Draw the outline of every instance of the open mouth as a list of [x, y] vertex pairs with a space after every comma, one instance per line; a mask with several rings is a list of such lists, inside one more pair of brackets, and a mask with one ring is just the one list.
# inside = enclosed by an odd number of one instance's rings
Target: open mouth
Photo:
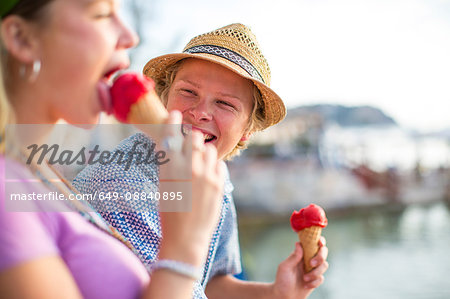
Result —
[[[218, 138], [214, 135], [207, 133], [203, 132], [200, 130], [199, 130], [193, 129], [202, 133], [204, 138], [204, 143], [207, 143], [212, 142]], [[191, 126], [183, 125], [182, 126], [182, 132], [184, 136], [188, 135], [192, 128]]]
[[204, 143], [208, 143], [214, 141], [216, 138], [217, 140], [217, 137], [213, 135], [209, 134], [204, 134]]
[[117, 75], [117, 74], [120, 69], [121, 68], [117, 67], [115, 68], [114, 68], [104, 74], [103, 79], [104, 77], [104, 80], [108, 81], [114, 76], [112, 75]]

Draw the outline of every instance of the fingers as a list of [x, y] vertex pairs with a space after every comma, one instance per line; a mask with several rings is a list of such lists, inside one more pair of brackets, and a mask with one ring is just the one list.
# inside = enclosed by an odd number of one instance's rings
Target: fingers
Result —
[[169, 114], [169, 115], [166, 121], [166, 124], [181, 124], [182, 122], [182, 116], [181, 112], [176, 110], [172, 110]]
[[329, 266], [328, 262], [326, 261], [328, 254], [328, 249], [326, 246], [326, 239], [322, 236], [319, 243], [321, 247], [315, 257], [311, 261], [311, 265], [316, 268], [311, 271], [307, 273], [302, 277], [305, 282], [305, 288], [315, 288], [322, 284], [324, 280], [324, 274], [327, 270]]
[[192, 131], [192, 129], [191, 125], [187, 124], [183, 124], [181, 128], [182, 134], [185, 138], [185, 141], [183, 145], [183, 154], [188, 155], [192, 152], [199, 151], [203, 152], [204, 148], [204, 139], [203, 134], [197, 131]]
[[223, 170], [220, 166], [220, 164], [217, 159], [217, 150], [213, 145], [207, 144], [202, 146], [200, 150], [193, 150], [192, 170], [194, 177], [202, 177], [205, 182], [212, 186], [216, 189], [222, 191], [223, 187], [224, 177]]
[[164, 126], [164, 135], [168, 136], [172, 136], [179, 137], [178, 135], [181, 135], [181, 130], [178, 125], [181, 125], [182, 121], [182, 115], [180, 111], [174, 110], [172, 111], [171, 111], [166, 122], [167, 126]]
[[315, 288], [322, 284], [324, 280], [324, 276], [323, 275], [327, 270], [329, 266], [328, 262], [324, 260], [324, 262], [320, 264], [320, 265], [309, 272], [303, 276], [303, 280], [305, 281], [305, 287], [308, 288]]
[[323, 276], [318, 277], [318, 278], [311, 281], [305, 283], [304, 286], [306, 288], [316, 288], [320, 286], [324, 281], [324, 276]]
[[181, 132], [182, 115], [179, 111], [173, 110], [175, 111], [171, 111], [163, 126], [158, 126], [158, 133], [151, 135], [156, 142], [159, 148], [169, 152], [179, 152], [183, 150], [184, 144], [183, 136]]
[[303, 256], [303, 250], [299, 242], [297, 242], [296, 241], [294, 250], [291, 254], [286, 260], [286, 262], [294, 264], [292, 265], [294, 266], [300, 262]]
[[285, 270], [292, 270], [296, 269], [300, 266], [301, 268], [301, 264], [300, 262], [303, 257], [303, 251], [301, 247], [299, 242], [296, 242], [295, 245], [294, 251], [282, 262], [281, 262], [279, 266], [280, 270], [284, 271]]
[[321, 236], [319, 240], [319, 245], [322, 246], [326, 246], [326, 240], [324, 236]]
[[325, 262], [327, 258], [328, 254], [328, 247], [326, 247], [326, 241], [324, 237], [322, 236], [319, 243], [321, 247], [316, 255], [310, 262], [312, 267], [316, 267], [321, 264]]
[[192, 174], [195, 176], [199, 175], [202, 173], [203, 165], [204, 167], [203, 160], [203, 154], [204, 150], [203, 137], [201, 133], [194, 131], [192, 133], [191, 131], [192, 153]]
[[200, 132], [194, 131], [192, 133], [192, 147], [193, 163], [193, 167], [196, 167], [198, 171], [200, 167], [201, 168], [208, 172], [210, 172], [209, 175], [213, 175], [217, 176], [220, 172], [218, 171], [219, 165], [217, 158], [217, 151], [214, 145], [208, 144], [204, 144], [203, 136]]
[[216, 169], [217, 159], [217, 152], [215, 147], [209, 144], [208, 144], [206, 145], [205, 146], [204, 156], [205, 168], [208, 170], [214, 173]]
[[191, 131], [190, 134], [191, 134], [192, 142], [192, 150], [195, 151], [203, 151], [204, 149], [204, 139], [202, 133], [201, 133], [197, 131]]
[[294, 251], [296, 255], [296, 256], [298, 259], [302, 259], [303, 257], [303, 248], [301, 246], [300, 242], [296, 242], [295, 245], [295, 251]]
[[324, 261], [315, 268], [306, 274], [304, 276], [304, 280], [307, 281], [311, 281], [315, 279], [325, 273], [329, 266], [328, 262], [326, 261]]

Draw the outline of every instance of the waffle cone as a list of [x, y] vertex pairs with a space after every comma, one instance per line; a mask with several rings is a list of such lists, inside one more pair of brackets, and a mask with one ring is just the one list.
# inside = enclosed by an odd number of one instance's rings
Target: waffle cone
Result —
[[303, 249], [304, 259], [304, 268], [306, 273], [314, 269], [310, 265], [311, 260], [317, 253], [319, 249], [319, 240], [321, 235], [322, 227], [318, 226], [310, 226], [312, 227], [305, 228], [299, 231], [298, 234], [301, 245]]
[[168, 113], [166, 109], [153, 89], [141, 97], [137, 102], [130, 106], [130, 110], [127, 116], [127, 122], [133, 124], [162, 124], [168, 118]]

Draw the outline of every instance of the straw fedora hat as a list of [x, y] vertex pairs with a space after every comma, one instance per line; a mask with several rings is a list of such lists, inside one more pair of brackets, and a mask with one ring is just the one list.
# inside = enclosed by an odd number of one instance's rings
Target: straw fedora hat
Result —
[[273, 125], [281, 121], [286, 116], [286, 109], [284, 104], [280, 97], [270, 88], [270, 83], [271, 75], [268, 63], [262, 54], [258, 43], [255, 36], [247, 26], [240, 24], [232, 24], [195, 37], [186, 45], [182, 53], [177, 53], [160, 56], [150, 60], [144, 67], [143, 72], [147, 77], [151, 78], [157, 82], [166, 76], [165, 72], [168, 67], [181, 60], [187, 58], [195, 58], [205, 60], [219, 64], [252, 81], [257, 87], [261, 93], [265, 105], [264, 110], [265, 120], [263, 129]]

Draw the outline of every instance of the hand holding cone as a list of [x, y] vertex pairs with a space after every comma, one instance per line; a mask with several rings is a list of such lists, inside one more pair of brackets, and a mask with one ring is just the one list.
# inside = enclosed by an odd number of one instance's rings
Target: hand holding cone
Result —
[[316, 255], [319, 249], [319, 241], [321, 234], [322, 228], [326, 227], [328, 223], [324, 210], [321, 207], [311, 203], [307, 208], [304, 208], [299, 211], [294, 211], [291, 216], [290, 220], [292, 229], [298, 233], [299, 238], [304, 254], [304, 268], [306, 273], [313, 269], [310, 264], [311, 259]]

